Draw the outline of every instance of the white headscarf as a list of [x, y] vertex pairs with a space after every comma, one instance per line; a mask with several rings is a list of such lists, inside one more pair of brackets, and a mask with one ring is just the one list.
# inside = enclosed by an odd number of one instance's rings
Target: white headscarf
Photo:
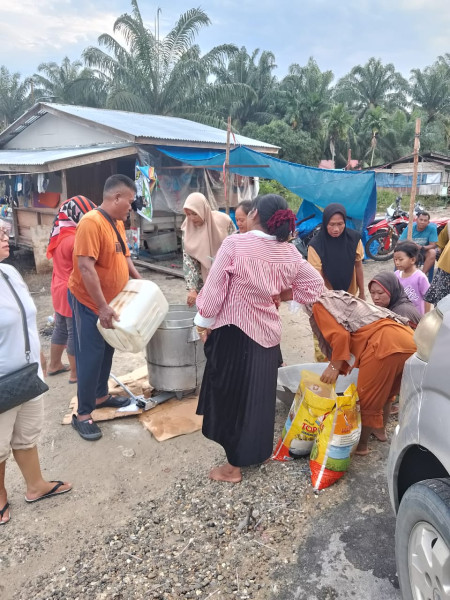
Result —
[[222, 242], [228, 235], [231, 218], [227, 215], [218, 211], [212, 211], [204, 195], [200, 193], [196, 192], [189, 195], [184, 203], [183, 210], [187, 209], [193, 211], [203, 220], [203, 224], [199, 226], [195, 226], [188, 217], [185, 219], [181, 227], [184, 235], [184, 249], [187, 254], [201, 263], [202, 279], [205, 282], [215, 256]]

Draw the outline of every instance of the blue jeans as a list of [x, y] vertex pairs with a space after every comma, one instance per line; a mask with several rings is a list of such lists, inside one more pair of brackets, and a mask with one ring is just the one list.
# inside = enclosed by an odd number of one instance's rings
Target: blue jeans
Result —
[[78, 415], [88, 415], [95, 409], [96, 399], [106, 396], [108, 392], [108, 381], [110, 374], [114, 350], [104, 339], [97, 328], [98, 315], [77, 300], [69, 290], [68, 295], [69, 303], [73, 312], [73, 329], [77, 375], [78, 393]]

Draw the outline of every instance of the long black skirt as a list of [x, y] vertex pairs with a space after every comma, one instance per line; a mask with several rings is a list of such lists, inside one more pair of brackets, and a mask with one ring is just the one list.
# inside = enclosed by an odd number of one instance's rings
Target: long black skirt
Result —
[[277, 374], [280, 351], [279, 345], [269, 348], [265, 348], [254, 341], [235, 325], [229, 325], [212, 331], [205, 345], [206, 365], [200, 393], [197, 414], [204, 416], [202, 430], [204, 435], [222, 446], [231, 465], [240, 467], [262, 463], [271, 456], [273, 448]]

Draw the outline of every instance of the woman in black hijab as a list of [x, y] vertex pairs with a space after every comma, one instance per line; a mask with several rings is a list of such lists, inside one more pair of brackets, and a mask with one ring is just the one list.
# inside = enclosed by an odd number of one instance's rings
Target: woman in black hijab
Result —
[[356, 295], [359, 289], [359, 297], [365, 299], [362, 263], [364, 252], [360, 234], [356, 231], [346, 227], [346, 211], [343, 205], [336, 203], [332, 203], [325, 208], [323, 212], [322, 227], [320, 231], [311, 241], [308, 248], [308, 262], [320, 272], [324, 279], [327, 289], [342, 290]]

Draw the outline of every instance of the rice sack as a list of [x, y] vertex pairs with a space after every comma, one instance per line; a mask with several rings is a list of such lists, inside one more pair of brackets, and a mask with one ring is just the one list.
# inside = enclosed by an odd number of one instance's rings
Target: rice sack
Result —
[[361, 421], [356, 386], [352, 383], [343, 394], [337, 396], [334, 407], [330, 410], [321, 423], [310, 454], [310, 460], [311, 478], [314, 490], [320, 490], [330, 486], [342, 477], [349, 467], [351, 454], [359, 441], [361, 430]]
[[289, 461], [295, 458], [309, 455], [320, 426], [324, 418], [333, 408], [336, 402], [335, 385], [321, 382], [319, 374], [305, 370], [301, 371], [301, 379], [280, 438], [272, 455], [272, 460]]

